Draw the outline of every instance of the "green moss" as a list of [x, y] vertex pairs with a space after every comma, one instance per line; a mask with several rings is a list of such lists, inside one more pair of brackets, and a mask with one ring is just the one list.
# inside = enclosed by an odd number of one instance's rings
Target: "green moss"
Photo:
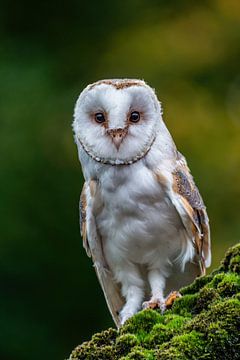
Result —
[[118, 334], [117, 330], [110, 328], [110, 329], [103, 331], [100, 333], [96, 333], [89, 342], [85, 342], [81, 345], [76, 348], [72, 353], [70, 359], [77, 360], [93, 360], [98, 359], [107, 360], [114, 359], [115, 353], [114, 345]]
[[120, 332], [123, 333], [133, 333], [139, 335], [143, 332], [148, 333], [156, 323], [160, 323], [164, 321], [164, 317], [157, 311], [152, 310], [150, 309], [146, 309], [141, 312], [137, 313], [134, 317], [130, 318], [121, 329]]
[[240, 319], [240, 244], [229, 250], [219, 268], [208, 275], [197, 279], [190, 285], [180, 290], [183, 296], [175, 301], [172, 309], [162, 314], [158, 311], [152, 310], [143, 310], [130, 319], [126, 323], [120, 330], [110, 329], [94, 335], [90, 341], [84, 343], [73, 350], [70, 359], [79, 360], [83, 359], [90, 360], [124, 360], [137, 359], [185, 360], [189, 359], [222, 360], [229, 359], [233, 360], [240, 359], [240, 338], [239, 333]]
[[190, 316], [190, 315], [192, 311], [196, 305], [197, 301], [197, 294], [188, 294], [180, 298], [175, 301], [172, 310], [173, 312], [179, 315], [186, 317]]
[[239, 257], [240, 257], [240, 244], [237, 245], [229, 249], [226, 254], [223, 260], [222, 261], [221, 265], [219, 269], [219, 271], [223, 271], [226, 272], [230, 270], [231, 270], [231, 262], [234, 258]]
[[229, 268], [230, 271], [234, 272], [239, 274], [240, 272], [240, 255], [237, 255], [235, 256], [230, 259]]
[[194, 329], [203, 333], [208, 334], [208, 327], [217, 321], [221, 325], [222, 329], [226, 329], [230, 332], [234, 331], [240, 328], [240, 301], [237, 299], [229, 299], [214, 303], [211, 305], [208, 311], [204, 311], [200, 314], [196, 316], [187, 324], [186, 329]]
[[96, 333], [92, 338], [92, 342], [97, 346], [108, 345], [112, 345], [116, 339], [116, 338], [118, 334], [117, 330], [112, 328], [108, 328], [110, 329], [103, 331], [100, 333]]
[[211, 359], [239, 359], [240, 349], [240, 339], [239, 335], [240, 321], [240, 301], [235, 298], [212, 303], [208, 311], [203, 312], [191, 320], [188, 324], [185, 330], [187, 331], [193, 329], [203, 334], [206, 340], [206, 348], [209, 354], [211, 354]]
[[206, 353], [205, 349], [206, 343], [204, 340], [204, 335], [195, 331], [190, 332], [182, 335], [178, 335], [174, 337], [171, 341], [161, 346], [156, 352], [156, 359], [166, 360], [168, 359], [177, 360], [196, 359], [200, 359], [203, 354], [203, 352]]
[[180, 291], [182, 295], [189, 294], [193, 294], [197, 293], [200, 289], [211, 281], [213, 277], [212, 275], [207, 275], [205, 276], [196, 278], [196, 280], [191, 284], [181, 289]]
[[211, 287], [205, 286], [199, 292], [195, 306], [193, 310], [192, 309], [192, 313], [197, 314], [208, 308], [210, 304], [220, 299], [220, 296], [216, 289], [215, 289]]
[[[164, 320], [164, 324], [160, 323], [155, 325], [150, 333], [148, 338], [146, 339], [146, 343], [148, 342], [150, 348], [154, 348], [153, 347], [161, 344], [168, 341], [175, 335], [180, 332], [180, 329], [188, 322], [190, 318], [185, 317], [173, 314], [169, 314], [168, 316], [167, 314]], [[147, 344], [144, 346], [148, 346]]]
[[119, 356], [122, 355], [127, 355], [131, 350], [134, 346], [138, 345], [139, 342], [136, 336], [132, 334], [125, 334], [120, 336], [119, 336], [116, 341], [116, 351]]
[[99, 347], [93, 345], [88, 343], [83, 343], [83, 344], [75, 349], [71, 355], [70, 359], [87, 360], [100, 360], [98, 359], [105, 360], [110, 360], [117, 359], [116, 355], [113, 349], [110, 345]]
[[136, 347], [125, 357], [120, 359], [123, 360], [153, 360], [155, 359], [154, 352], [150, 350], [147, 350], [141, 347]]
[[232, 273], [226, 273], [223, 278], [221, 282], [218, 283], [217, 289], [219, 293], [221, 296], [230, 297], [240, 292], [240, 278], [238, 274]]

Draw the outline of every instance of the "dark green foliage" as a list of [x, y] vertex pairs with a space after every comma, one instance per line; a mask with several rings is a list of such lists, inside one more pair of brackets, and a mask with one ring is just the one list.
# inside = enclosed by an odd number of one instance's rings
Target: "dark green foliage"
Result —
[[126, 323], [119, 331], [111, 329], [93, 336], [91, 341], [84, 343], [76, 348], [69, 358], [73, 360], [87, 359], [91, 360], [98, 359], [128, 360], [133, 359], [140, 360], [145, 359], [152, 360], [156, 359], [163, 360], [183, 360], [190, 359], [221, 360], [230, 359], [235, 360], [240, 359], [240, 338], [239, 334], [240, 324], [240, 285], [239, 264], [236, 260], [240, 257], [240, 244], [229, 250], [219, 269], [215, 270], [212, 274], [195, 280], [193, 284], [181, 290], [183, 297], [176, 300], [171, 310], [166, 311], [163, 315], [153, 310], [143, 310], [130, 319]]
[[232, 271], [239, 274], [240, 272], [240, 255], [238, 255], [234, 256], [233, 258], [231, 258], [229, 267], [231, 271]]
[[228, 270], [238, 273], [240, 272], [240, 255], [238, 249], [238, 247], [237, 246], [228, 250], [222, 262], [220, 269], [221, 270], [227, 271]]
[[116, 353], [120, 355], [126, 355], [130, 352], [133, 347], [137, 346], [139, 342], [136, 336], [132, 334], [125, 334], [119, 336], [116, 341]]
[[112, 344], [116, 339], [117, 335], [117, 331], [114, 329], [110, 328], [110, 329], [104, 331], [100, 333], [95, 333], [97, 334], [93, 335], [92, 340], [96, 346], [108, 345], [112, 345]]
[[111, 328], [98, 334], [98, 333], [93, 336], [91, 341], [83, 343], [82, 345], [77, 347], [73, 352], [70, 359], [83, 359], [96, 360], [100, 359], [105, 360], [111, 360], [115, 353], [114, 347], [117, 335], [117, 331]]

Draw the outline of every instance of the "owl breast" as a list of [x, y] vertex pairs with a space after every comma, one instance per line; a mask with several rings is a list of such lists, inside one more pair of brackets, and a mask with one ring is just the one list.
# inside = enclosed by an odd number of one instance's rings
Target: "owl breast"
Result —
[[152, 171], [143, 165], [144, 164], [139, 162], [133, 165], [124, 167], [110, 167], [100, 178], [100, 188], [102, 203], [101, 208], [96, 216], [97, 227], [102, 239], [103, 247], [106, 259], [110, 266], [126, 261], [149, 266], [160, 264], [163, 265], [174, 261], [181, 252], [184, 240], [186, 234], [179, 216], [177, 212], [167, 196], [163, 188], [156, 179]]

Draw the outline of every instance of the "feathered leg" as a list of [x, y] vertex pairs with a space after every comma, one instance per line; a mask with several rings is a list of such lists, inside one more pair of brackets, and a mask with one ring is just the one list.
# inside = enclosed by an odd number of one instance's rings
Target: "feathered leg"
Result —
[[177, 291], [172, 291], [165, 299], [164, 296], [164, 291], [166, 279], [166, 275], [162, 275], [164, 274], [159, 270], [155, 269], [156, 270], [150, 270], [148, 274], [148, 278], [151, 289], [152, 296], [150, 300], [143, 303], [142, 305], [143, 309], [149, 308], [153, 309], [160, 308], [162, 312], [167, 308], [171, 308], [174, 302], [177, 298], [181, 297], [181, 294]]
[[161, 308], [163, 310], [165, 302], [164, 298], [164, 294], [165, 282], [166, 276], [163, 275], [160, 270], [156, 269], [155, 269], [148, 271], [148, 278], [151, 289], [151, 293], [152, 295], [150, 300], [143, 303], [142, 306], [144, 309], [149, 308], [153, 309], [157, 308]]
[[124, 324], [125, 321], [132, 316], [141, 308], [141, 304], [143, 300], [144, 296], [144, 292], [143, 287], [144, 287], [144, 283], [139, 272], [137, 267], [134, 264], [126, 263], [117, 271], [117, 281], [123, 285], [121, 290], [122, 294], [126, 300], [126, 302], [123, 308], [120, 313], [121, 324]]

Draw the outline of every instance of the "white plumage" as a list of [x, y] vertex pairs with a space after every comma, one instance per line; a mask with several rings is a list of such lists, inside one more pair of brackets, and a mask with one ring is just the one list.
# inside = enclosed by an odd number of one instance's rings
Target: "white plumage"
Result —
[[178, 152], [162, 118], [160, 105], [153, 90], [144, 81], [125, 79], [121, 80], [103, 80], [88, 86], [81, 94], [76, 104], [73, 127], [83, 173], [86, 181], [80, 201], [81, 228], [85, 248], [92, 258], [111, 313], [117, 325], [124, 322], [141, 308], [144, 301], [145, 307], [155, 304], [164, 308], [165, 297], [169, 291], [178, 289], [203, 273], [205, 266], [209, 266], [211, 261], [208, 219], [203, 202], [195, 185], [182, 155]]

